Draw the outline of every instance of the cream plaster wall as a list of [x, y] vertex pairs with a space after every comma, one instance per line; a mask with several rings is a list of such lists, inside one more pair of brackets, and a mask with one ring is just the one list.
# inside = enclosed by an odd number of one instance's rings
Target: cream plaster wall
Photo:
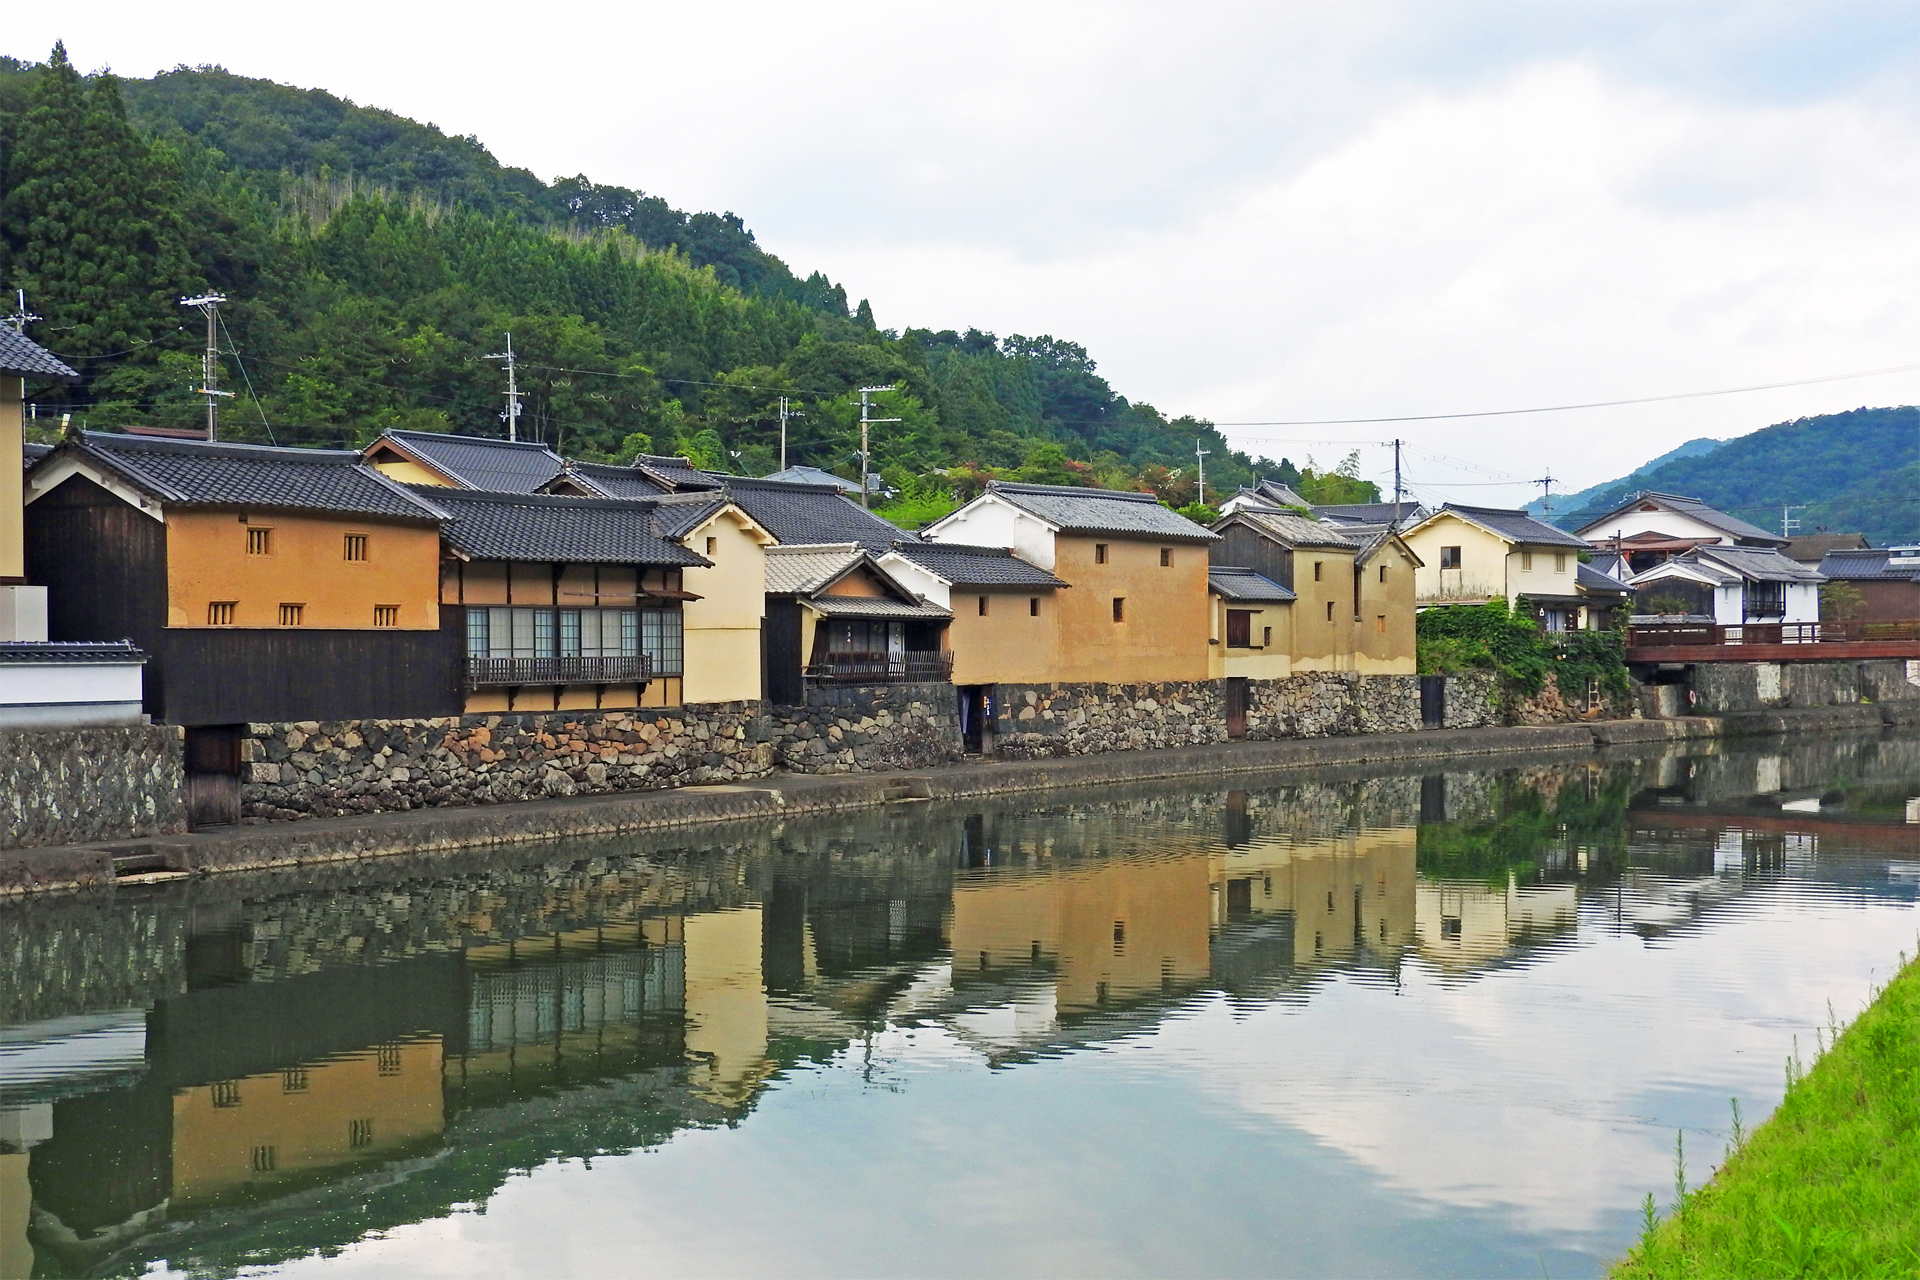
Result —
[[[1423, 567], [1416, 571], [1415, 597], [1420, 604], [1451, 602], [1479, 602], [1508, 595], [1507, 566], [1508, 542], [1447, 512], [1441, 512], [1402, 536], [1404, 541], [1423, 560]], [[1440, 568], [1443, 546], [1461, 547], [1461, 568], [1456, 570]]]
[[397, 457], [390, 453], [384, 453], [372, 462], [376, 470], [400, 483], [432, 485], [449, 488], [449, 482], [438, 473], [410, 460]]
[[24, 379], [0, 375], [0, 459], [9, 460], [6, 466], [0, 466], [0, 582], [17, 581], [24, 577], [24, 469], [21, 463], [24, 449], [23, 401], [24, 397]]
[[[1292, 606], [1292, 671], [1352, 671], [1354, 664], [1354, 608], [1353, 552], [1349, 550], [1301, 547], [1294, 551], [1294, 584], [1297, 600]], [[1320, 566], [1318, 579], [1313, 571]]]
[[765, 606], [765, 547], [772, 539], [735, 508], [725, 507], [685, 539], [683, 545], [714, 562], [712, 567], [683, 569], [684, 589], [703, 598], [684, 603], [685, 654], [684, 700], [697, 703], [760, 699], [761, 695], [761, 629]]
[[[1059, 535], [1050, 569], [1071, 587], [1056, 594], [1060, 618], [1057, 641], [1046, 680], [1065, 682], [1114, 682], [1196, 680], [1208, 678], [1211, 597], [1207, 585], [1207, 554], [1205, 546]], [[1112, 621], [1112, 599], [1124, 598], [1124, 622]], [[1172, 565], [1163, 568], [1158, 560], [1163, 546], [1172, 550]], [[1107, 563], [1096, 563], [1095, 547], [1102, 542], [1108, 549]]]
[[1354, 658], [1356, 671], [1366, 674], [1413, 674], [1417, 671], [1415, 621], [1416, 563], [1391, 543], [1381, 547], [1361, 570], [1361, 617], [1355, 622]]

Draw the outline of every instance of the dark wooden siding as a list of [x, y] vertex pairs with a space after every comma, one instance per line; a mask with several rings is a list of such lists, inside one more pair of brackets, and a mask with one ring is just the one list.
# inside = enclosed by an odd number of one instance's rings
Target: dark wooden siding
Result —
[[177, 629], [164, 631], [152, 660], [161, 671], [159, 702], [148, 706], [156, 718], [189, 726], [284, 721], [453, 716], [460, 714], [458, 633], [449, 631], [285, 629]]
[[1291, 590], [1293, 586], [1293, 553], [1289, 548], [1243, 525], [1233, 524], [1220, 530], [1222, 540], [1209, 546], [1209, 563], [1218, 566], [1235, 566], [1248, 568]]
[[767, 701], [781, 705], [803, 705], [805, 698], [803, 679], [803, 656], [801, 652], [801, 617], [799, 604], [793, 599], [768, 598], [762, 631], [764, 664], [762, 685]]
[[166, 624], [165, 525], [87, 480], [76, 475], [25, 508], [25, 569], [29, 582], [49, 588], [49, 639], [65, 641], [132, 640], [146, 647]]
[[1920, 620], [1920, 587], [1911, 582], [1882, 582], [1855, 580], [1846, 584], [1859, 590], [1861, 598], [1860, 606], [1854, 616], [1859, 621], [1901, 621]]

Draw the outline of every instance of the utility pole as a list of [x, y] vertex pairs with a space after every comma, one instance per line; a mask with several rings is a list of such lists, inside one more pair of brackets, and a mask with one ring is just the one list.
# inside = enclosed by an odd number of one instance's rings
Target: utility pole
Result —
[[1552, 513], [1551, 500], [1551, 487], [1554, 481], [1549, 469], [1543, 478], [1528, 483], [1539, 484], [1543, 486], [1543, 519], [1550, 522]]
[[209, 442], [217, 440], [218, 402], [221, 397], [231, 397], [233, 393], [220, 391], [218, 387], [219, 368], [218, 363], [218, 307], [227, 300], [224, 295], [206, 294], [180, 300], [180, 305], [200, 310], [205, 318], [206, 333], [203, 377], [203, 386], [197, 390], [207, 398], [207, 418], [206, 437]]
[[1197, 469], [1198, 467], [1197, 482], [1198, 501], [1201, 505], [1205, 505], [1206, 501], [1204, 467], [1204, 459], [1211, 451], [1199, 447], [1198, 440], [1196, 443]]
[[897, 389], [893, 386], [859, 387], [861, 398], [861, 474], [860, 478], [861, 502], [864, 509], [869, 506], [870, 435], [869, 428], [871, 424], [899, 422], [901, 418], [871, 418], [868, 396], [872, 393], [891, 392]]
[[520, 413], [520, 394], [517, 389], [517, 375], [515, 354], [512, 347], [511, 332], [506, 335], [506, 349], [499, 353], [490, 353], [482, 358], [489, 360], [505, 360], [509, 386], [505, 394], [507, 406], [501, 415], [507, 423], [510, 441], [517, 441], [517, 424]]
[[1400, 519], [1404, 488], [1402, 478], [1402, 449], [1404, 442], [1398, 438], [1391, 442], [1394, 453], [1394, 510], [1389, 526], [1390, 530], [1396, 530]]
[[1805, 509], [1808, 504], [1783, 505], [1782, 537], [1791, 538], [1799, 531], [1801, 524], [1800, 520], [1791, 513], [1795, 511]]
[[788, 423], [790, 419], [807, 416], [804, 412], [791, 409], [789, 397], [782, 395], [779, 399], [780, 444], [780, 468], [783, 472], [787, 468], [788, 440]]
[[16, 333], [24, 336], [27, 325], [42, 318], [38, 315], [28, 312], [24, 299], [24, 290], [16, 290], [17, 307], [13, 314], [0, 318], [0, 322], [10, 326]]

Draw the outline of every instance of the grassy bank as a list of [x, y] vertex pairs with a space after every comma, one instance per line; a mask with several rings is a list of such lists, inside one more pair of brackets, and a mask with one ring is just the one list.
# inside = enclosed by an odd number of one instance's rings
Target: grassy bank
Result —
[[1611, 1271], [1615, 1280], [1643, 1277], [1920, 1277], [1920, 959], [1904, 967], [1868, 1009], [1836, 1038], [1808, 1071], [1789, 1061], [1787, 1094], [1774, 1116], [1748, 1137], [1737, 1131], [1724, 1166], [1707, 1186], [1688, 1193], [1680, 1176], [1678, 1202]]

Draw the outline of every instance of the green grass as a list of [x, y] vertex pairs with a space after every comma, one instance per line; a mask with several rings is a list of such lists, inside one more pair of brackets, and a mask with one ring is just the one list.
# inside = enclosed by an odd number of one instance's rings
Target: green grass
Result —
[[1902, 970], [1864, 1013], [1844, 1031], [1831, 1023], [1832, 1041], [1809, 1071], [1789, 1059], [1787, 1095], [1774, 1115], [1752, 1135], [1742, 1135], [1736, 1109], [1733, 1142], [1722, 1168], [1708, 1185], [1686, 1191], [1683, 1153], [1676, 1151], [1676, 1202], [1663, 1220], [1656, 1215], [1650, 1195], [1645, 1210], [1648, 1225], [1639, 1245], [1611, 1269], [1614, 1280], [1651, 1277], [1920, 1277], [1920, 963], [1919, 958]]

